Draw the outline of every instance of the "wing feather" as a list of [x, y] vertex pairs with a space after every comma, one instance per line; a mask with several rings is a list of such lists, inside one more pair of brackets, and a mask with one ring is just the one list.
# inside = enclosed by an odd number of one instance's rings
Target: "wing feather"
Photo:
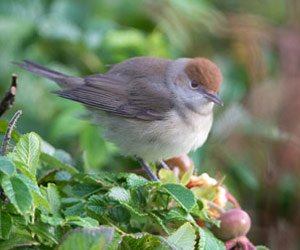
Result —
[[113, 114], [129, 118], [137, 118], [143, 120], [158, 120], [166, 118], [166, 113], [170, 110], [172, 106], [159, 86], [159, 84], [153, 84], [142, 77], [137, 78], [129, 82], [125, 82], [126, 77], [115, 76], [110, 74], [99, 74], [97, 75], [92, 75], [85, 78], [85, 84], [77, 87], [56, 91], [55, 93], [64, 98], [79, 102], [92, 108], [103, 110]]

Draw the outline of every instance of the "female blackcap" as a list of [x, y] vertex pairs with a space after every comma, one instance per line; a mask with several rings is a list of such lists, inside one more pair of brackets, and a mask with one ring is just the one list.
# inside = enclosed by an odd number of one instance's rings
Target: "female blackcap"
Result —
[[25, 64], [15, 63], [22, 68], [54, 81], [64, 89], [54, 92], [62, 97], [84, 104], [90, 112], [93, 120], [104, 128], [104, 137], [119, 146], [122, 155], [140, 157], [148, 162], [166, 159], [184, 154], [201, 146], [205, 141], [211, 128], [213, 119], [213, 107], [214, 103], [222, 106], [222, 102], [217, 95], [222, 81], [222, 75], [218, 67], [208, 59], [202, 58], [181, 58], [173, 60], [145, 57], [135, 57], [114, 65], [110, 65], [111, 69], [103, 74], [90, 75], [83, 78], [70, 76], [52, 70], [24, 59]]

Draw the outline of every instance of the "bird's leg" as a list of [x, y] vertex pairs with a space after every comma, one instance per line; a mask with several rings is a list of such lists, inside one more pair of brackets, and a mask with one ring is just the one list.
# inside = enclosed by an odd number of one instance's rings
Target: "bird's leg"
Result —
[[160, 160], [159, 163], [160, 164], [162, 168], [170, 170], [168, 169], [170, 169], [168, 165], [162, 160]]
[[151, 179], [151, 180], [155, 181], [159, 181], [159, 179], [157, 177], [150, 168], [144, 161], [142, 158], [136, 157], [136, 158], [139, 163], [147, 173]]

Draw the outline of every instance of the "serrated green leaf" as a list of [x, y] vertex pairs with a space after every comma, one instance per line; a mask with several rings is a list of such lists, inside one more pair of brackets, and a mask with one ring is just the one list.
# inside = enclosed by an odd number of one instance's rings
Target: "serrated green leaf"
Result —
[[72, 175], [78, 173], [78, 170], [72, 166], [68, 164], [64, 163], [57, 159], [55, 157], [43, 152], [42, 152], [40, 156], [41, 161], [42, 161], [46, 163], [54, 169], [60, 168], [65, 170], [71, 174]]
[[18, 160], [14, 160], [14, 162], [16, 166], [24, 176], [26, 176], [34, 182], [36, 183], [36, 179], [35, 175], [31, 173], [29, 167], [25, 164], [22, 162]]
[[72, 191], [74, 195], [81, 197], [85, 197], [93, 194], [101, 190], [102, 186], [103, 185], [91, 183], [81, 183], [83, 184], [78, 184], [73, 187]]
[[193, 250], [196, 242], [196, 238], [195, 231], [191, 224], [189, 223], [185, 223], [170, 236], [167, 238], [168, 242], [169, 242], [175, 245], [180, 248], [187, 250]]
[[171, 195], [173, 199], [179, 203], [186, 211], [190, 211], [194, 206], [196, 204], [196, 200], [194, 194], [188, 189], [179, 184], [166, 184], [161, 186]]
[[108, 209], [108, 216], [114, 221], [118, 223], [129, 223], [131, 215], [129, 211], [124, 207], [120, 205], [116, 205], [118, 206], [110, 207]]
[[146, 185], [149, 181], [143, 177], [141, 176], [139, 176], [135, 174], [129, 174], [127, 178], [127, 184], [129, 188], [134, 189], [135, 189], [142, 186]]
[[63, 223], [64, 221], [64, 219], [58, 215], [50, 216], [43, 214], [41, 214], [41, 218], [42, 222], [43, 222], [52, 226], [57, 226]]
[[208, 229], [204, 228], [198, 227], [198, 229], [200, 237], [198, 245], [198, 250], [225, 250], [225, 246], [223, 242], [216, 238]]
[[51, 144], [46, 141], [42, 139], [41, 140], [41, 153], [45, 153], [51, 155], [53, 155], [54, 154], [56, 150], [55, 149]]
[[51, 208], [48, 202], [45, 198], [40, 191], [40, 190], [37, 184], [30, 179], [23, 175], [19, 174], [15, 175], [22, 180], [27, 186], [30, 190], [34, 200], [34, 204], [37, 208], [38, 207], [41, 205], [45, 208], [50, 212], [51, 212]]
[[169, 243], [162, 237], [157, 237], [150, 234], [144, 233], [139, 233], [141, 234], [128, 235], [122, 238], [122, 241], [118, 249], [127, 250], [142, 250], [140, 249], [147, 250], [176, 250], [183, 250], [173, 246], [171, 247]]
[[183, 208], [179, 207], [175, 207], [175, 208], [170, 209], [167, 214], [165, 218], [166, 221], [188, 221], [187, 217], [188, 213]]
[[14, 164], [9, 158], [4, 156], [0, 156], [0, 172], [6, 175], [11, 176], [15, 174], [16, 170], [16, 168]]
[[51, 208], [52, 213], [58, 213], [60, 209], [61, 206], [61, 202], [59, 192], [56, 185], [52, 183], [48, 183], [48, 186], [46, 187], [41, 187], [41, 191], [44, 197], [45, 197], [49, 204]]
[[122, 205], [123, 205], [127, 208], [132, 212], [140, 216], [146, 216], [147, 214], [142, 211], [132, 203], [131, 195], [130, 194], [126, 189], [119, 187], [114, 187], [109, 190], [108, 195], [111, 198], [117, 201]]
[[24, 183], [22, 179], [21, 179], [16, 176], [9, 177], [5, 175], [2, 179], [2, 183], [1, 184], [5, 194], [17, 210], [19, 213], [24, 214], [29, 211], [32, 205], [32, 203], [33, 199], [28, 186]]
[[81, 203], [76, 204], [67, 208], [64, 212], [65, 216], [84, 216], [86, 215], [86, 211], [84, 210], [85, 204], [85, 202], [81, 202]]
[[6, 212], [4, 211], [0, 211], [0, 238], [3, 239], [8, 239], [12, 229], [12, 225], [13, 221], [11, 216]]
[[28, 226], [31, 231], [36, 234], [36, 235], [42, 242], [47, 244], [48, 245], [53, 246], [53, 245], [58, 243], [58, 238], [54, 233], [51, 226], [47, 224], [45, 224], [41, 222], [36, 222], [33, 224], [29, 224]]
[[216, 185], [211, 185], [213, 186], [203, 187], [195, 187], [190, 190], [194, 193], [194, 194], [196, 198], [201, 199], [205, 199], [209, 201], [211, 201], [215, 199], [217, 195], [218, 191], [218, 186]]
[[149, 210], [148, 214], [159, 226], [160, 224], [160, 226], [164, 231], [166, 233], [169, 235], [170, 233], [165, 224], [164, 223], [164, 222], [159, 216], [154, 213], [150, 211]]
[[13, 249], [16, 247], [24, 246], [39, 245], [40, 243], [29, 236], [17, 233], [11, 233], [11, 234], [8, 240], [2, 241], [0, 243], [0, 249], [2, 250], [6, 250]]
[[178, 179], [172, 170], [162, 168], [162, 170], [161, 168], [158, 174], [160, 181], [163, 184], [168, 184], [170, 183], [177, 184], [179, 180]]
[[86, 209], [98, 215], [103, 216], [107, 215], [108, 210], [107, 209], [107, 205], [105, 201], [104, 202], [104, 197], [101, 197], [99, 196], [94, 195], [90, 197], [86, 204]]
[[61, 149], [56, 149], [53, 155], [52, 156], [61, 162], [68, 165], [72, 165], [73, 163], [72, 156], [71, 158], [70, 154], [65, 151]]
[[77, 216], [67, 216], [65, 219], [67, 223], [75, 225], [82, 227], [89, 228], [95, 228], [99, 226], [99, 225], [98, 221], [89, 217], [84, 217], [84, 218]]
[[135, 206], [141, 208], [141, 209], [145, 209], [147, 205], [147, 201], [149, 194], [149, 189], [144, 187], [139, 187], [139, 188], [132, 190], [130, 190], [131, 198], [133, 204], [135, 204]]
[[194, 168], [194, 166], [192, 166], [192, 168], [191, 166], [187, 172], [185, 172], [180, 181], [181, 184], [185, 186], [186, 185], [187, 185], [193, 172]]
[[54, 179], [57, 181], [70, 181], [72, 177], [72, 175], [66, 171], [60, 171], [56, 173], [55, 174]]
[[109, 247], [113, 240], [116, 233], [114, 228], [110, 227], [100, 226], [102, 227], [92, 229], [88, 228], [83, 228], [85, 229], [80, 228], [69, 231], [65, 236], [63, 236], [62, 240], [57, 248], [59, 250], [78, 250], [87, 249], [91, 250], [106, 249]]
[[65, 198], [62, 198], [61, 201], [64, 205], [68, 205], [66, 206], [81, 202], [81, 199], [73, 197], [69, 197]]
[[130, 194], [126, 189], [119, 187], [114, 187], [110, 189], [109, 193], [109, 197], [110, 197], [120, 202], [129, 204], [131, 200], [131, 198]]
[[31, 173], [35, 174], [39, 159], [41, 148], [41, 140], [39, 136], [35, 133], [31, 132], [31, 133], [26, 134], [21, 137], [16, 146], [16, 156], [18, 159], [29, 167]]

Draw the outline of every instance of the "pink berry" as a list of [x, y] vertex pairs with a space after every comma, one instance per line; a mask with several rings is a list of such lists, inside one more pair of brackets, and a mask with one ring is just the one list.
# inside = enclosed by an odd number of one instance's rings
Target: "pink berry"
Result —
[[250, 229], [251, 225], [251, 220], [248, 214], [244, 211], [240, 209], [232, 209], [220, 215], [217, 219], [221, 221], [220, 227], [214, 227], [212, 232], [216, 235], [215, 236], [224, 241], [227, 241], [237, 237], [246, 235]]

